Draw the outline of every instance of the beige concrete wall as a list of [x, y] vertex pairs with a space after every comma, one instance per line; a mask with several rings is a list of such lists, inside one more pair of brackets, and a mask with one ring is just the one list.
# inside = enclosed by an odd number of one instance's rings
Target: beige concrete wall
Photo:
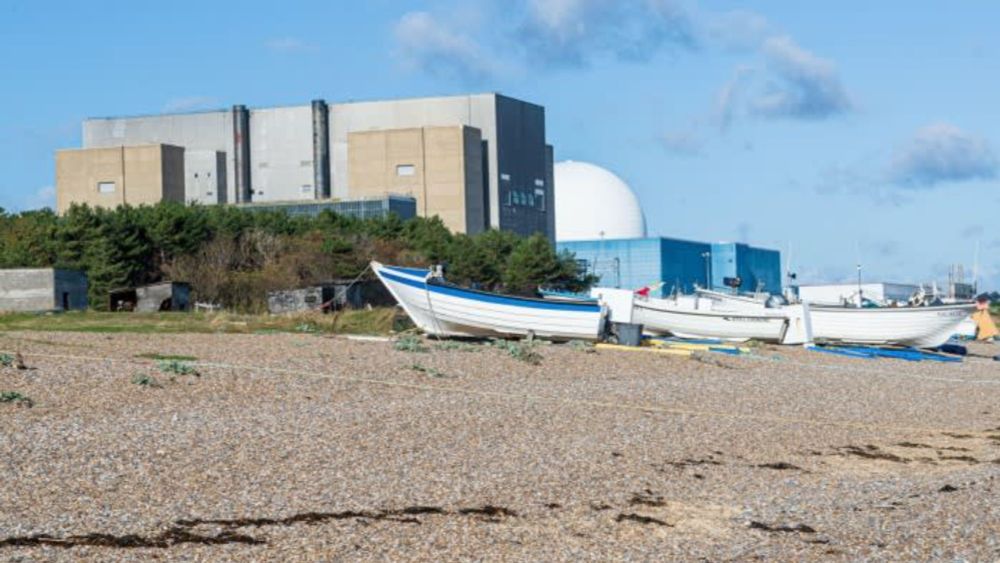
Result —
[[[409, 195], [416, 199], [417, 213], [421, 216], [439, 216], [450, 230], [461, 233], [482, 231], [477, 226], [484, 221], [482, 206], [483, 186], [481, 138], [477, 129], [463, 126], [431, 127], [355, 132], [348, 134], [348, 193], [350, 198], [381, 196], [391, 193]], [[400, 174], [400, 167], [412, 167], [412, 175]]]
[[[163, 200], [184, 201], [184, 148], [168, 145], [156, 144], [139, 146], [63, 150], [56, 152], [56, 185], [57, 213], [63, 213], [74, 203], [85, 204], [95, 207], [113, 208], [126, 203], [133, 205], [155, 204]], [[102, 182], [114, 182], [113, 193], [101, 193], [97, 186]]]

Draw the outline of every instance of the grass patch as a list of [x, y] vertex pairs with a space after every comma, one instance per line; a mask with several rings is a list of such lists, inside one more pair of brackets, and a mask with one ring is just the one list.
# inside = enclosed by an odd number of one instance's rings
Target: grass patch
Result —
[[481, 351], [479, 346], [465, 342], [457, 341], [444, 341], [434, 346], [435, 350], [448, 351], [475, 352]]
[[422, 339], [418, 336], [410, 334], [411, 335], [405, 335], [395, 341], [393, 346], [395, 350], [414, 353], [422, 353], [430, 351], [423, 343]]
[[0, 393], [0, 403], [9, 404], [30, 408], [34, 405], [34, 401], [28, 397], [16, 391], [4, 391]]
[[494, 340], [493, 345], [498, 348], [505, 351], [512, 357], [520, 361], [534, 365], [539, 365], [543, 358], [535, 349], [535, 342], [522, 341]]
[[174, 360], [164, 360], [157, 363], [157, 367], [164, 373], [175, 375], [188, 376], [188, 375], [200, 377], [200, 373], [192, 366], [185, 362]]
[[346, 310], [331, 314], [312, 312], [293, 315], [242, 315], [223, 312], [200, 312], [116, 313], [91, 311], [58, 313], [18, 313], [0, 314], [0, 331], [64, 331], [69, 332], [158, 334], [181, 333], [224, 333], [247, 334], [290, 333], [390, 334], [396, 325], [401, 325], [395, 308], [386, 307], [367, 310]]
[[198, 360], [195, 356], [180, 355], [166, 355], [155, 353], [145, 353], [134, 356], [137, 358], [161, 361], [193, 362]]
[[596, 353], [596, 350], [593, 344], [589, 342], [581, 340], [573, 340], [567, 343], [573, 350], [585, 353]]
[[132, 377], [131, 382], [136, 385], [149, 388], [162, 388], [162, 384], [152, 376], [142, 373], [137, 373]]
[[4, 353], [0, 355], [0, 367], [13, 367], [15, 362], [15, 356], [8, 354]]

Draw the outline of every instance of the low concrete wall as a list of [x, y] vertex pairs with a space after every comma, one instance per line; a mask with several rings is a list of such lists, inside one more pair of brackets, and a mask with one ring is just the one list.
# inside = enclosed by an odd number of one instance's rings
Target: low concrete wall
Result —
[[268, 303], [268, 311], [272, 314], [284, 314], [304, 311], [319, 310], [322, 306], [332, 295], [332, 289], [318, 286], [300, 289], [269, 292], [267, 297]]

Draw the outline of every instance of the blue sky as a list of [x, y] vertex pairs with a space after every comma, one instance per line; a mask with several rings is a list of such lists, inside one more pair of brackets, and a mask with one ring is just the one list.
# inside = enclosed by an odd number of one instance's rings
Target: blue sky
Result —
[[945, 280], [949, 263], [963, 262], [970, 271], [977, 243], [985, 285], [1000, 288], [1000, 229], [995, 217], [1000, 206], [1000, 113], [995, 110], [1000, 94], [1000, 4], [993, 2], [762, 2], [751, 8], [745, 2], [662, 0], [496, 0], [249, 2], [87, 2], [6, 0], [0, 7], [0, 61], [5, 83], [0, 95], [0, 206], [16, 210], [51, 204], [55, 148], [80, 146], [80, 121], [85, 117], [251, 105], [299, 104], [318, 97], [336, 101], [496, 90], [544, 105], [557, 159], [587, 160], [613, 170], [633, 186], [644, 206], [651, 234], [710, 240], [742, 240], [791, 252], [792, 266], [808, 281], [852, 279], [859, 255], [867, 278], [906, 281]]

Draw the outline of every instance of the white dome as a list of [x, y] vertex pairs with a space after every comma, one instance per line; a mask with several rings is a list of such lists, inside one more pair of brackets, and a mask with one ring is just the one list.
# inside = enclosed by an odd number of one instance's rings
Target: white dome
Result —
[[582, 240], [641, 238], [646, 236], [645, 220], [637, 196], [626, 183], [610, 171], [592, 164], [582, 162], [566, 161], [554, 164], [554, 173], [556, 240], [560, 242]]

